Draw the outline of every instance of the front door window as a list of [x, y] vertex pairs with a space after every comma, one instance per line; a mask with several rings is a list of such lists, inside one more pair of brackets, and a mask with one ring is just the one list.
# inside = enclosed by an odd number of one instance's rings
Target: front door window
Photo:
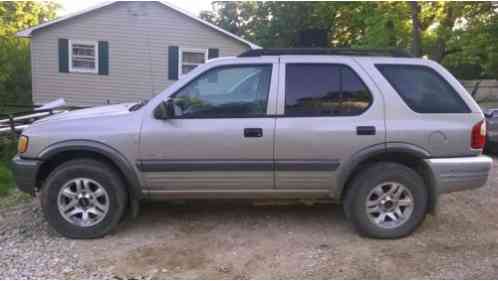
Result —
[[237, 66], [221, 67], [210, 70], [202, 74], [191, 82], [177, 93], [174, 97], [175, 107], [175, 116], [185, 118], [219, 118], [242, 117], [254, 117], [266, 114], [266, 110], [270, 85], [272, 65], [252, 65], [250, 66]]

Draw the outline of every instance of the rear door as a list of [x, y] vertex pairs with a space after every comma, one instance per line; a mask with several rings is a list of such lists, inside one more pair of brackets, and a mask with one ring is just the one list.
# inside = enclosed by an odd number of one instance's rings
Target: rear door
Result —
[[383, 143], [385, 139], [384, 117], [382, 96], [367, 75], [352, 58], [345, 57], [323, 56], [281, 56], [279, 93], [277, 102], [279, 117], [276, 121], [275, 145], [276, 187], [280, 189], [297, 189], [334, 191], [336, 184], [336, 177], [341, 165], [355, 153], [372, 145]]

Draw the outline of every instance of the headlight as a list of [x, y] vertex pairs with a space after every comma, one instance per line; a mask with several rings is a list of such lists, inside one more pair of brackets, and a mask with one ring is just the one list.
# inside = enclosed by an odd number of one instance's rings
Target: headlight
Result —
[[19, 153], [23, 153], [27, 151], [28, 149], [28, 144], [29, 140], [27, 136], [21, 135], [18, 141], [18, 151]]

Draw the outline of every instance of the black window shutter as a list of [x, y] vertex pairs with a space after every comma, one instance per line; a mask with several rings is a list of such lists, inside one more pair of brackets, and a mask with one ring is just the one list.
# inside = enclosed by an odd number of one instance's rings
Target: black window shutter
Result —
[[59, 68], [59, 72], [69, 72], [69, 60], [68, 43], [68, 39], [64, 39], [60, 38], [59, 40], [58, 38], [58, 52]]
[[107, 41], [99, 41], [98, 44], [98, 58], [99, 56], [98, 73], [100, 75], [108, 75], [109, 73], [109, 45]]
[[219, 49], [215, 48], [209, 48], [208, 51], [208, 59], [216, 58], [219, 57]]
[[179, 75], [178, 71], [179, 67], [179, 47], [177, 46], [169, 46], [168, 49], [168, 79], [171, 80], [178, 80]]

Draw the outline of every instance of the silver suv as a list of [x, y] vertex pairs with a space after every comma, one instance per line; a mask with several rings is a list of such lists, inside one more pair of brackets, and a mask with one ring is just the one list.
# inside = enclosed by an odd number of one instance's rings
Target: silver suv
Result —
[[20, 139], [20, 151], [13, 161], [18, 188], [32, 194], [40, 193], [42, 207], [47, 220], [60, 234], [74, 238], [91, 238], [103, 236], [114, 228], [127, 211], [132, 215], [137, 215], [140, 199], [226, 198], [329, 198], [343, 204], [346, 215], [361, 235], [378, 238], [398, 238], [410, 234], [436, 206], [439, 194], [481, 187], [486, 183], [492, 162], [490, 158], [482, 155], [486, 131], [483, 113], [477, 104], [453, 76], [438, 64], [427, 59], [411, 58], [393, 50], [383, 52], [324, 49], [261, 49], [246, 52], [237, 57], [215, 59], [184, 75], [180, 80], [146, 103], [112, 105], [68, 112], [38, 121], [24, 131]]

